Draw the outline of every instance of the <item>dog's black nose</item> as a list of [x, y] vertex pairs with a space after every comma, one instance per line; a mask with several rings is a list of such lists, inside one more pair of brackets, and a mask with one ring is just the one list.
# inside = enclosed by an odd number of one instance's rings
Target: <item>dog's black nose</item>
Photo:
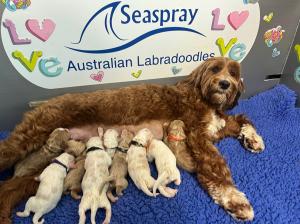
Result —
[[222, 80], [219, 82], [219, 87], [220, 85], [221, 89], [225, 90], [229, 88], [230, 84], [231, 83], [226, 80]]

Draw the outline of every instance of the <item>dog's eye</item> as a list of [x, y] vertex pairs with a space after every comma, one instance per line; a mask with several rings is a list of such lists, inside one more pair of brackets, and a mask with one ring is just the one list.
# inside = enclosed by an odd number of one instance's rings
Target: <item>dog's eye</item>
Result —
[[229, 72], [231, 76], [236, 77], [237, 76], [237, 72], [234, 70], [230, 70]]
[[221, 69], [219, 66], [215, 66], [211, 68], [211, 70], [214, 74], [218, 73]]

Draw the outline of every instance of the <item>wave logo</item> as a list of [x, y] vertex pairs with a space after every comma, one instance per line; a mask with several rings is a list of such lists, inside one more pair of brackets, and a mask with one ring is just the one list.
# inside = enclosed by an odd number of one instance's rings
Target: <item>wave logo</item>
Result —
[[[105, 29], [107, 34], [122, 42], [119, 45], [111, 48], [91, 50], [67, 46], [68, 49], [83, 53], [94, 54], [103, 54], [117, 52], [127, 49], [148, 38], [158, 34], [175, 31], [188, 32], [204, 37], [205, 35], [194, 29], [186, 26], [192, 25], [198, 15], [199, 9], [157, 9], [133, 10], [132, 12], [130, 5], [126, 4], [121, 5], [122, 1], [117, 1], [104, 6], [95, 12], [84, 26], [77, 41], [71, 43], [74, 45], [80, 45], [93, 22], [100, 16], [105, 15]], [[134, 38], [128, 39], [124, 38], [116, 32], [114, 21], [118, 21], [123, 26], [128, 26], [132, 24], [137, 25], [154, 25], [159, 27], [141, 34]], [[119, 17], [116, 16], [116, 12], [119, 12]]]

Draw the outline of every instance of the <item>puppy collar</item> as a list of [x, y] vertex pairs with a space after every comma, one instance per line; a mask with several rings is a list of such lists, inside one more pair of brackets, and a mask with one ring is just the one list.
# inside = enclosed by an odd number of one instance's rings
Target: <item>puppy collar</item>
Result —
[[168, 135], [167, 139], [168, 137], [168, 141], [183, 141], [185, 138], [179, 136], [173, 135]]
[[86, 154], [87, 153], [98, 150], [105, 150], [103, 148], [97, 147], [93, 146], [95, 147], [91, 147], [87, 150]]
[[52, 162], [52, 164], [57, 164], [63, 167], [64, 168], [65, 168], [67, 174], [69, 170], [69, 168], [67, 166], [58, 160], [56, 159], [55, 158]]
[[129, 148], [125, 148], [118, 147], [114, 148], [118, 151], [119, 151], [123, 153], [127, 153], [128, 149]]
[[133, 145], [139, 147], [145, 148], [146, 147], [142, 144], [134, 140], [133, 139], [130, 143], [130, 145]]

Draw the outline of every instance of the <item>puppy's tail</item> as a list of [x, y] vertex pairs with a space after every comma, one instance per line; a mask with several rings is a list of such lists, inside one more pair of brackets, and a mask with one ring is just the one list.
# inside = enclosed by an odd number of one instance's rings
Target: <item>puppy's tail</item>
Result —
[[144, 182], [142, 183], [141, 184], [141, 190], [147, 195], [151, 197], [154, 197], [154, 194], [150, 192], [145, 182]]
[[28, 199], [31, 196], [35, 194], [38, 188], [39, 184], [40, 183], [34, 180], [35, 174], [34, 176], [18, 177], [5, 181], [1, 184], [0, 193], [0, 220], [10, 220], [12, 213], [13, 208], [17, 205], [20, 201]]
[[156, 195], [156, 192], [159, 187], [166, 181], [168, 177], [168, 174], [165, 170], [158, 178], [155, 182], [153, 188], [153, 194]]

